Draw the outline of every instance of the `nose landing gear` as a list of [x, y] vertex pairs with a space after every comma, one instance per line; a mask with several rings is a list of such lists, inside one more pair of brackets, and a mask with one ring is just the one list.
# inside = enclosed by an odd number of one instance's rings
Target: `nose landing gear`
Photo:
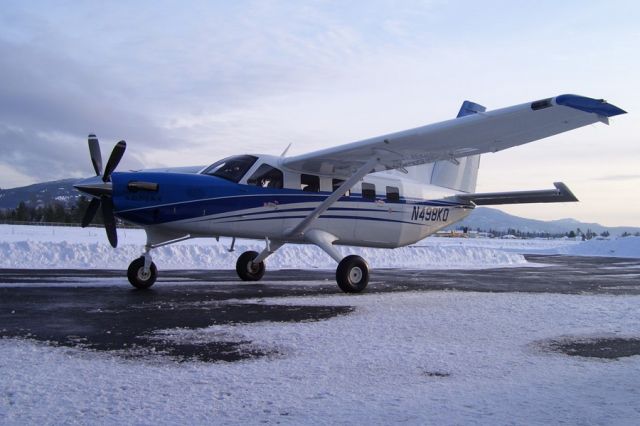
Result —
[[132, 286], [138, 289], [148, 289], [155, 283], [157, 276], [157, 268], [151, 259], [151, 255], [147, 252], [139, 258], [132, 261], [128, 268], [127, 275], [128, 279]]

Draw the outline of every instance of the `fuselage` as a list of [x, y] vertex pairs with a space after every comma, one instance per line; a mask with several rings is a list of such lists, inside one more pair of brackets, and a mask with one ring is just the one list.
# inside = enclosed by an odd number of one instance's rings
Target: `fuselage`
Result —
[[[290, 242], [306, 242], [288, 232], [302, 220], [340, 184], [336, 179], [319, 175], [304, 175], [281, 168], [278, 157], [264, 156], [239, 156], [234, 158], [247, 157], [242, 165], [246, 170], [228, 169], [237, 175], [225, 173], [211, 166], [197, 173], [144, 172], [113, 173], [112, 179], [115, 214], [123, 220], [143, 226], [148, 230], [195, 237], [215, 237], [222, 236], [257, 239], [267, 238]], [[313, 227], [337, 237], [336, 244], [391, 248], [412, 244], [465, 217], [472, 211], [474, 206], [447, 199], [457, 192], [402, 177], [401, 172], [380, 172], [369, 175], [353, 187], [314, 222]]]

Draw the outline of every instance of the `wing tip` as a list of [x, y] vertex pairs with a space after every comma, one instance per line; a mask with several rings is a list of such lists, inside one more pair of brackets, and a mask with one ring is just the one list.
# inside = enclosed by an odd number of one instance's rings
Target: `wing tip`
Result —
[[553, 184], [559, 192], [559, 195], [563, 197], [564, 201], [571, 202], [576, 202], [580, 201], [578, 199], [568, 187], [567, 185], [562, 182], [554, 182]]
[[590, 113], [594, 113], [601, 116], [608, 117], [612, 117], [618, 115], [624, 114], [627, 112], [614, 105], [609, 103], [603, 99], [597, 99], [571, 94], [566, 94], [555, 97], [555, 104], [569, 107]]

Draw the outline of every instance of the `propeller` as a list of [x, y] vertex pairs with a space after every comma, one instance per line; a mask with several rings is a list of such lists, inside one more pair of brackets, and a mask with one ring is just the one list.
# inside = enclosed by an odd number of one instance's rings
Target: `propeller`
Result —
[[101, 177], [101, 182], [93, 178], [88, 179], [73, 186], [77, 189], [93, 197], [88, 206], [83, 217], [81, 224], [83, 228], [89, 225], [92, 221], [100, 207], [104, 219], [104, 223], [107, 236], [110, 243], [114, 248], [117, 247], [117, 239], [116, 222], [114, 214], [113, 193], [111, 181], [111, 175], [122, 158], [126, 149], [126, 141], [119, 141], [114, 147], [103, 171], [103, 167], [100, 147], [96, 135], [91, 134], [88, 138], [89, 151], [94, 170], [97, 177]]

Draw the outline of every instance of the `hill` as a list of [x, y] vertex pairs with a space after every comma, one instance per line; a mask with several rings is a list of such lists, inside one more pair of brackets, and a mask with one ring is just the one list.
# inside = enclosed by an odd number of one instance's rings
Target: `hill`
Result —
[[578, 228], [585, 232], [589, 229], [598, 234], [607, 231], [612, 235], [620, 235], [625, 232], [632, 233], [640, 232], [640, 227], [621, 226], [619, 227], [609, 227], [594, 223], [581, 222], [574, 219], [563, 219], [547, 221], [525, 218], [509, 214], [497, 209], [484, 207], [478, 207], [464, 220], [453, 225], [450, 229], [457, 229], [461, 227], [468, 227], [469, 229], [494, 230], [505, 232], [509, 229], [515, 229], [525, 232], [538, 232], [554, 234], [558, 234], [565, 233]]
[[41, 207], [56, 201], [66, 206], [74, 205], [80, 193], [73, 188], [73, 184], [79, 179], [66, 179], [39, 183], [27, 186], [9, 189], [0, 189], [0, 209], [15, 209], [22, 200], [30, 207]]

